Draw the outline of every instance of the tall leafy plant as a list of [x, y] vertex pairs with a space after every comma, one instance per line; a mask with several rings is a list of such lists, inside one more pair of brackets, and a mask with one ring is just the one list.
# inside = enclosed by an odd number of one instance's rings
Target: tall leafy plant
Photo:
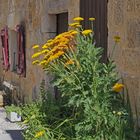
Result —
[[[80, 23], [84, 19], [80, 17], [73, 19], [77, 22], [70, 24], [73, 29], [67, 32], [61, 34], [57, 36], [53, 39], [48, 41], [43, 45], [41, 51], [39, 46], [37, 44], [32, 48], [40, 50], [31, 57], [34, 58], [39, 58], [35, 60], [34, 59], [33, 64], [38, 64], [42, 66], [45, 71], [53, 73], [55, 76], [55, 80], [53, 81], [53, 85], [58, 87], [62, 98], [65, 100], [65, 108], [70, 110], [67, 116], [72, 119], [71, 124], [74, 130], [70, 139], [85, 140], [123, 140], [127, 137], [125, 129], [128, 127], [127, 116], [127, 112], [125, 108], [125, 104], [122, 98], [122, 93], [120, 93], [124, 85], [117, 83], [118, 79], [117, 74], [115, 70], [115, 65], [113, 61], [109, 59], [109, 60], [106, 64], [101, 62], [102, 52], [103, 54], [103, 48], [97, 47], [94, 38], [94, 31], [90, 29], [84, 31]], [[92, 26], [95, 18], [90, 18]], [[116, 37], [116, 43], [119, 42], [120, 37]], [[63, 132], [67, 133], [62, 130]]]

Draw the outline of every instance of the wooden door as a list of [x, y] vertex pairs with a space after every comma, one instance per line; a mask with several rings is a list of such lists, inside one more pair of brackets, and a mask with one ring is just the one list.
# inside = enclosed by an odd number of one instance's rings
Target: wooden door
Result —
[[96, 19], [95, 23], [94, 24], [95, 39], [97, 43], [97, 46], [105, 48], [104, 49], [104, 51], [102, 59], [103, 59], [103, 62], [106, 62], [107, 60], [107, 36], [108, 32], [107, 27], [107, 1], [109, 0], [80, 0], [80, 16], [84, 18], [85, 19], [83, 23], [83, 27], [87, 29], [91, 28], [90, 22], [88, 22], [88, 19], [91, 17], [95, 17]]

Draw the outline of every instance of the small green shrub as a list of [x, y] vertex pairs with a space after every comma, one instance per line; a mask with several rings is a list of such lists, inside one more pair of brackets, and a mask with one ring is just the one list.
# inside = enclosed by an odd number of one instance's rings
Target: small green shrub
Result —
[[17, 106], [13, 104], [9, 106], [5, 106], [5, 109], [6, 113], [15, 112], [19, 114], [20, 116], [21, 114], [21, 107]]
[[[62, 126], [65, 125], [65, 127], [63, 129], [65, 129], [66, 131], [67, 127], [65, 124], [69, 122], [69, 119], [64, 115], [68, 112], [65, 112], [65, 114], [63, 114], [64, 110], [63, 109], [63, 104], [59, 102], [61, 102], [61, 100], [57, 101], [54, 98], [50, 93], [45, 90], [44, 85], [44, 80], [41, 84], [40, 89], [41, 93], [40, 94], [40, 98], [33, 102], [22, 106], [22, 114], [24, 122], [22, 123], [27, 125], [27, 128], [23, 131], [23, 135], [25, 139], [26, 140], [31, 140], [35, 139], [40, 140], [65, 140], [64, 137], [62, 130]], [[61, 130], [60, 128], [61, 126]]]

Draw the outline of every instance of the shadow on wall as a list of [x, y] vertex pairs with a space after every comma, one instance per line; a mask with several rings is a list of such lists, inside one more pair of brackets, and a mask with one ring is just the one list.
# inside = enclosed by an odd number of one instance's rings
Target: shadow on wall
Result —
[[[131, 122], [130, 126], [131, 124], [131, 128], [133, 128], [135, 132], [138, 139], [139, 140], [140, 138], [140, 117], [138, 111], [138, 109], [135, 101], [134, 109], [135, 108], [133, 113], [132, 108], [132, 107], [130, 99], [130, 95], [128, 93], [128, 87], [126, 87], [126, 91], [125, 92], [126, 94], [124, 98], [127, 104], [127, 109], [130, 115], [128, 119], [129, 119], [129, 122]], [[135, 116], [134, 114], [135, 111]]]

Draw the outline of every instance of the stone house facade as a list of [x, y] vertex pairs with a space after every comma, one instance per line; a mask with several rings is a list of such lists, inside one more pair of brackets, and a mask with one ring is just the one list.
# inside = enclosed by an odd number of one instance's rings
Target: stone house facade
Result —
[[[31, 56], [33, 53], [32, 46], [35, 44], [43, 44], [49, 39], [53, 37], [57, 34], [57, 16], [59, 13], [63, 13], [68, 12], [68, 21], [71, 22], [72, 18], [79, 15], [79, 10], [77, 7], [79, 4], [79, 0], [52, 0], [21, 0], [23, 1], [15, 0], [1, 0], [0, 3], [0, 29], [3, 29], [6, 25], [8, 28], [8, 32], [11, 32], [8, 35], [9, 42], [15, 43], [15, 39], [13, 36], [12, 31], [14, 31], [16, 26], [20, 24], [24, 24], [26, 44], [25, 43], [26, 49], [26, 77], [23, 77], [23, 76], [9, 70], [7, 71], [3, 70], [2, 65], [2, 61], [0, 64], [0, 73], [1, 81], [5, 81], [17, 87], [17, 89], [19, 93], [19, 98], [26, 101], [36, 97], [37, 93], [38, 93], [39, 89], [40, 82], [44, 79], [46, 80], [47, 87], [49, 87], [49, 82], [50, 77], [45, 75], [41, 69], [42, 68], [36, 68], [38, 67], [32, 65], [32, 61]], [[1, 46], [0, 48], [0, 52], [2, 52], [2, 48]], [[2, 53], [0, 55], [1, 59], [2, 57]]]
[[[121, 41], [115, 49], [114, 59], [117, 65], [119, 73], [123, 79], [123, 81], [126, 85], [133, 109], [135, 111], [134, 107], [137, 106], [138, 113], [140, 116], [140, 48], [139, 50], [140, 42], [140, 0], [104, 0], [104, 4], [102, 0], [21, 0], [0, 0], [0, 30], [7, 26], [9, 32], [15, 30], [16, 25], [22, 24], [24, 23], [25, 30], [26, 62], [26, 77], [21, 76], [16, 73], [9, 71], [11, 70], [5, 71], [2, 68], [2, 63], [0, 63], [0, 76], [2, 81], [7, 81], [12, 84], [19, 88], [19, 95], [23, 100], [27, 100], [36, 97], [39, 90], [39, 86], [42, 79], [45, 79], [48, 87], [50, 86], [49, 84], [50, 76], [46, 76], [41, 69], [37, 67], [32, 65], [32, 61], [31, 56], [33, 53], [32, 46], [35, 44], [41, 44], [45, 43], [48, 39], [53, 37], [59, 33], [58, 24], [58, 20], [62, 13], [67, 13], [67, 23], [71, 23], [73, 18], [73, 17], [80, 16], [84, 15], [84, 18], [88, 18], [92, 16], [97, 18], [97, 23], [99, 24], [104, 23], [104, 27], [106, 26], [106, 28], [104, 36], [99, 35], [100, 38], [107, 38], [103, 41], [103, 45], [107, 45], [105, 56], [112, 50], [113, 43], [113, 36], [118, 35], [121, 37]], [[12, 37], [15, 36], [11, 33], [8, 37], [13, 43]], [[97, 34], [105, 29], [100, 27]], [[97, 8], [96, 4], [101, 5], [99, 4], [103, 3], [101, 7]], [[89, 14], [83, 14], [91, 11], [89, 10], [93, 11]], [[98, 14], [97, 11], [101, 11], [103, 12]], [[61, 21], [63, 24], [63, 19]], [[1, 53], [1, 46], [0, 51]]]

